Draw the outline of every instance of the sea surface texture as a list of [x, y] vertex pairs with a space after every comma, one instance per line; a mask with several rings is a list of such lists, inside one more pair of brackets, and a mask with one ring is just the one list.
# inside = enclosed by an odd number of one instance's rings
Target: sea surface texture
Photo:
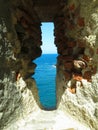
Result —
[[40, 101], [43, 107], [48, 110], [55, 109], [56, 107], [56, 87], [55, 83], [56, 79], [56, 60], [57, 54], [43, 54], [43, 55], [34, 61], [37, 65], [35, 73], [33, 77], [34, 77], [37, 83], [37, 85], [39, 92]]

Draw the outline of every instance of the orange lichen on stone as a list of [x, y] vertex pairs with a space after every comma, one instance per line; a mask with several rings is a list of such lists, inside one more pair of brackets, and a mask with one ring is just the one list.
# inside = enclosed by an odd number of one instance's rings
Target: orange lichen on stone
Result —
[[77, 23], [80, 27], [84, 27], [85, 25], [84, 18], [82, 17], [78, 17], [77, 22]]
[[83, 59], [88, 62], [92, 59], [88, 56], [86, 55], [85, 55], [83, 55]]
[[92, 72], [90, 71], [86, 71], [83, 76], [84, 79], [88, 79], [86, 80], [91, 82], [91, 78]]
[[73, 94], [77, 93], [76, 92], [76, 87], [69, 87], [71, 88], [67, 88], [69, 92], [71, 92]]
[[21, 79], [21, 74], [20, 73], [16, 73], [16, 81], [19, 81], [20, 77]]
[[79, 81], [81, 81], [83, 79], [82, 75], [77, 74], [73, 74], [73, 79]]

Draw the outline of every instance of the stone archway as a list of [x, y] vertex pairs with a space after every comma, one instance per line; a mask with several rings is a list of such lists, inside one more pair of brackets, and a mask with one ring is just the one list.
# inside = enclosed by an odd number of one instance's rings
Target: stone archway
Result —
[[35, 81], [30, 79], [31, 74], [33, 74], [36, 66], [35, 64], [32, 64], [32, 59], [33, 60], [41, 55], [41, 51], [40, 47], [42, 43], [41, 42], [41, 31], [40, 29], [41, 21], [53, 21], [55, 26], [55, 32], [54, 30], [55, 38], [55, 43], [57, 47], [59, 56], [58, 55], [57, 70], [57, 94], [58, 108], [64, 111], [68, 111], [73, 117], [75, 116], [80, 122], [80, 120], [87, 124], [91, 129], [98, 129], [97, 123], [98, 121], [97, 116], [98, 118], [98, 102], [97, 98], [98, 98], [97, 84], [98, 76], [97, 72], [98, 64], [97, 60], [98, 56], [98, 45], [97, 41], [98, 37], [98, 25], [97, 27], [98, 17], [97, 13], [98, 7], [97, 8], [98, 2], [89, 0], [85, 1], [79, 0], [81, 1], [73, 0], [74, 1], [66, 0], [50, 1], [48, 4], [46, 0], [38, 1], [40, 0], [29, 1], [25, 0], [17, 1], [7, 1], [6, 4], [1, 0], [0, 3], [0, 48], [1, 52], [0, 59], [0, 67], [1, 71], [0, 76], [0, 82], [1, 106], [0, 110], [1, 110], [0, 116], [1, 126], [2, 129], [5, 122], [8, 122], [9, 115], [11, 115], [9, 122], [16, 117], [17, 120], [20, 117], [28, 115], [29, 112], [33, 112], [39, 109], [38, 104], [40, 105], [37, 93]]

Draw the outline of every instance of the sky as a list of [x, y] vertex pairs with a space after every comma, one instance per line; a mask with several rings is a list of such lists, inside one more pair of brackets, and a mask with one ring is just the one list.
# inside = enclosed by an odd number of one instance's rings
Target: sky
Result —
[[42, 47], [42, 53], [45, 54], [51, 54], [49, 53], [53, 54], [56, 54], [57, 53], [57, 49], [54, 43], [54, 24], [51, 22], [46, 22], [48, 23], [45, 22], [41, 24], [43, 25], [41, 27], [42, 33], [42, 44], [41, 49]]

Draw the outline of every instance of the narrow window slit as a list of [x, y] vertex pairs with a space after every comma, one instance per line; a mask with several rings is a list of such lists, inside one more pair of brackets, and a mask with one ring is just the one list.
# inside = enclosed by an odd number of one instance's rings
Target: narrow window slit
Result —
[[53, 23], [42, 23], [42, 28], [41, 26], [42, 34], [42, 56], [38, 58], [34, 61], [37, 65], [34, 77], [37, 83], [37, 86], [39, 91], [39, 95], [40, 101], [42, 105], [43, 109], [47, 110], [51, 110], [56, 109], [56, 83], [55, 85], [56, 79], [56, 64], [57, 50], [54, 44], [54, 37], [53, 35], [54, 27]]

